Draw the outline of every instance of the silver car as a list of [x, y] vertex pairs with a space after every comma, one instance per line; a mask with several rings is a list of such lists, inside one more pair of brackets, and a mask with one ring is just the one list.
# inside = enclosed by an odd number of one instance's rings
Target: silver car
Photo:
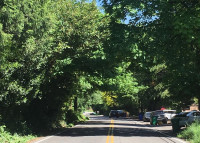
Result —
[[143, 117], [143, 121], [145, 122], [149, 122], [150, 120], [150, 118], [151, 112], [145, 112], [144, 116]]
[[183, 116], [179, 118], [179, 126], [181, 127], [189, 125], [196, 121], [200, 121], [200, 112], [198, 111], [193, 111], [189, 112], [182, 113], [183, 115]]

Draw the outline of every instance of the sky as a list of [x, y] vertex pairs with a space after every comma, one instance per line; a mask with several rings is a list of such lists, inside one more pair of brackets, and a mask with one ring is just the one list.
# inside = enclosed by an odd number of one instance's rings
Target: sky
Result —
[[[96, 3], [102, 13], [104, 13], [104, 10], [101, 9], [102, 5], [102, 4], [101, 0], [96, 0]], [[125, 21], [121, 21], [124, 22], [126, 24], [128, 24], [130, 19], [132, 18], [129, 16], [127, 16]], [[88, 2], [92, 2], [94, 0], [88, 0]]]
[[[101, 6], [101, 4], [100, 0], [96, 0], [97, 6]], [[88, 2], [92, 2], [94, 0], [87, 0]]]
[[97, 6], [101, 6], [102, 3], [98, 0], [96, 0]]

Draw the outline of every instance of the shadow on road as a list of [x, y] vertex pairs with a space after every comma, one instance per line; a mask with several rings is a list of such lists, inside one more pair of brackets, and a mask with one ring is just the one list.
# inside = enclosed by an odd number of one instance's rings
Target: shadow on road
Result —
[[[129, 120], [125, 119], [115, 119], [114, 126], [114, 131], [113, 129], [114, 136], [129, 137], [137, 137], [135, 136], [144, 137], [166, 137], [166, 135], [160, 133], [153, 129], [156, 127], [158, 127], [159, 126], [146, 125], [140, 124], [136, 122], [129, 122]], [[109, 127], [111, 123], [110, 122], [111, 119], [107, 118], [102, 118], [102, 120], [91, 120], [85, 123], [80, 124], [80, 125], [70, 129], [68, 129], [64, 132], [61, 134], [55, 136], [59, 136], [64, 137], [68, 136], [72, 137], [91, 136], [107, 136], [108, 132], [110, 127]], [[171, 136], [173, 135], [172, 130], [159, 130]], [[170, 125], [165, 125], [168, 126]]]
[[[82, 128], [76, 127], [78, 128], [74, 128], [66, 130], [64, 133], [55, 136], [64, 136], [62, 137], [68, 136], [72, 137], [89, 136], [107, 136], [108, 130], [109, 132], [109, 127], [98, 127], [86, 128]], [[129, 137], [135, 136], [146, 137], [166, 137], [166, 135], [160, 134], [160, 133], [150, 129], [131, 128], [115, 127], [114, 130], [114, 136]]]

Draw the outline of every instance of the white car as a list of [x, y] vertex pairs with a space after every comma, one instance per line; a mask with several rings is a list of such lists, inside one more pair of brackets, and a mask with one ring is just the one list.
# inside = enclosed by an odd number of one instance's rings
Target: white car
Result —
[[167, 120], [171, 120], [176, 114], [176, 110], [163, 110], [163, 112], [166, 119], [167, 117]]

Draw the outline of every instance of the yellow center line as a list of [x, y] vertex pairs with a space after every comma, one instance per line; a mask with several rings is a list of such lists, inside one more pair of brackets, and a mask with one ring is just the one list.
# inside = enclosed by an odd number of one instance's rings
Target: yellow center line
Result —
[[109, 139], [110, 141], [110, 143], [115, 143], [114, 142], [114, 136], [113, 132], [114, 126], [114, 121], [112, 118], [111, 123], [112, 124], [110, 124], [108, 133], [106, 143], [109, 143]]

